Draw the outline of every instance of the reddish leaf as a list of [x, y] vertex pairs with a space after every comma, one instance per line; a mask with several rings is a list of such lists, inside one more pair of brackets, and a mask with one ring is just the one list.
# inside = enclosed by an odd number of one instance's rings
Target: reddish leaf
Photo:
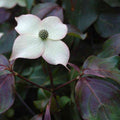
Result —
[[0, 23], [2, 23], [8, 19], [9, 19], [10, 15], [10, 13], [6, 10], [4, 8], [0, 8]]
[[84, 63], [83, 67], [84, 71], [83, 69], [84, 74], [89, 75], [93, 75], [105, 78], [108, 77], [106, 78], [110, 78], [118, 82], [119, 84], [120, 82], [120, 72], [118, 68], [118, 63], [119, 65], [120, 58], [119, 56], [115, 56], [107, 58], [101, 58], [94, 56], [90, 56]]
[[[93, 120], [93, 118], [97, 118], [97, 116], [100, 112], [101, 115], [99, 116], [103, 118], [99, 119], [95, 119], [98, 120], [108, 120], [110, 115], [113, 113], [111, 112], [116, 113], [108, 108], [114, 106], [116, 103], [119, 108], [120, 102], [120, 97], [119, 95], [120, 91], [116, 86], [109, 82], [105, 81], [101, 79], [95, 78], [91, 78], [85, 77], [87, 78], [81, 78], [78, 82], [76, 86], [76, 100], [77, 106], [84, 120]], [[103, 119], [106, 115], [107, 119]]]
[[48, 103], [46, 110], [44, 118], [44, 120], [51, 120], [50, 109], [50, 105]]
[[57, 16], [58, 17], [63, 21], [64, 18], [63, 13], [63, 8], [62, 8], [58, 6], [59, 7], [54, 8], [47, 16]]
[[35, 6], [32, 11], [33, 12], [31, 13], [36, 15], [42, 19], [45, 17], [50, 16], [58, 16], [62, 21], [63, 19], [63, 9], [56, 4], [55, 3], [51, 3], [47, 2], [49, 3], [42, 3]]
[[8, 67], [9, 66], [9, 62], [5, 56], [1, 55], [0, 56], [0, 71], [3, 71], [6, 67], [7, 66]]
[[14, 101], [14, 76], [11, 74], [7, 74], [5, 75], [1, 75], [0, 78], [0, 113], [2, 113], [9, 109], [13, 103]]

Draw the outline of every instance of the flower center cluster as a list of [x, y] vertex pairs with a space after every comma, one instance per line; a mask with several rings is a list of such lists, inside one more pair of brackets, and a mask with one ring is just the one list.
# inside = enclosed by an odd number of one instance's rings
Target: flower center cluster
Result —
[[48, 31], [43, 29], [43, 31], [42, 29], [39, 33], [39, 37], [43, 40], [46, 40], [48, 37]]

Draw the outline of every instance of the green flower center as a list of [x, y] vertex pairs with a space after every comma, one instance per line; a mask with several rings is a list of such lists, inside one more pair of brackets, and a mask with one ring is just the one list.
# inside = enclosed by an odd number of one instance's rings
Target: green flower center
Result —
[[41, 30], [39, 33], [39, 37], [43, 40], [46, 40], [48, 38], [48, 34], [47, 30], [43, 30], [45, 29]]

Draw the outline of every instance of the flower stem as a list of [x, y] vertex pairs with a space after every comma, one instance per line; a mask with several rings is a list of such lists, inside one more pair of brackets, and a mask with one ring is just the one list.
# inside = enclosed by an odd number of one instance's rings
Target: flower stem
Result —
[[39, 88], [41, 88], [51, 92], [52, 91], [48, 88], [44, 87], [32, 82], [32, 81], [29, 80], [22, 76], [16, 72], [12, 70], [11, 72], [16, 76], [27, 82], [28, 82], [33, 85]]
[[69, 84], [74, 81], [79, 80], [76, 78], [63, 84], [54, 89], [55, 90], [57, 90]]
[[52, 73], [50, 69], [49, 65], [47, 65], [48, 71], [49, 76], [51, 85], [52, 90], [54, 90], [54, 85]]

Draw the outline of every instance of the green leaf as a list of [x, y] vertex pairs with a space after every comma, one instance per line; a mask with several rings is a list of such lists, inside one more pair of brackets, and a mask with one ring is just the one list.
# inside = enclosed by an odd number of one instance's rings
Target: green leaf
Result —
[[106, 3], [112, 7], [120, 7], [120, 0], [104, 0]]
[[34, 2], [34, 0], [26, 0], [27, 4], [28, 11], [29, 10], [31, 9]]
[[43, 115], [39, 114], [40, 115], [36, 115], [30, 120], [42, 120]]
[[58, 101], [59, 104], [61, 108], [66, 107], [64, 106], [68, 104], [69, 102], [70, 104], [70, 100], [71, 101], [69, 97], [65, 96], [63, 96], [59, 98]]
[[117, 35], [114, 35], [107, 40], [104, 44], [103, 47], [103, 51], [97, 56], [102, 57], [108, 57], [116, 55], [119, 55], [120, 53], [120, 34], [115, 34]]
[[74, 25], [75, 26], [79, 29], [80, 29], [81, 32], [85, 31], [86, 29], [96, 21], [97, 17], [97, 11], [99, 0], [73, 0], [69, 1], [67, 0], [63, 0], [63, 7], [65, 8], [66, 12], [65, 12], [70, 24]]
[[14, 40], [15, 40], [16, 36], [17, 36], [16, 31], [12, 30], [12, 31], [5, 33], [3, 36], [0, 40], [0, 53], [4, 53], [11, 52]]
[[68, 24], [67, 26], [68, 28], [68, 35], [72, 36], [77, 37], [83, 40], [87, 37], [87, 34], [84, 34], [80, 32], [80, 30], [73, 26]]
[[83, 66], [83, 70], [84, 74], [89, 75], [93, 75], [104, 78], [110, 78], [116, 81], [116, 82], [120, 83], [120, 72], [118, 68], [119, 62], [120, 62], [120, 58], [119, 56], [115, 56], [107, 58], [100, 58], [95, 56], [92, 56], [88, 57], [88, 59], [84, 62]]
[[29, 77], [30, 80], [35, 83], [40, 85], [44, 85], [48, 84], [48, 80], [46, 75], [43, 71], [42, 66], [36, 66], [31, 69], [33, 69], [31, 75]]

